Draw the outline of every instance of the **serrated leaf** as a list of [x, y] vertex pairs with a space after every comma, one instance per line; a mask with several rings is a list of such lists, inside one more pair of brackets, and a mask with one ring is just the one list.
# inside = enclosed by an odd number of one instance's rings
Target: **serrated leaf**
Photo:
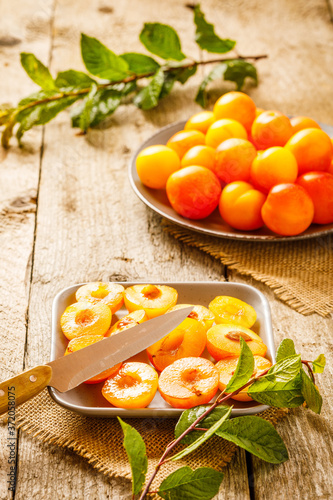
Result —
[[170, 474], [167, 478], [163, 480], [159, 488], [158, 494], [165, 500], [210, 500], [218, 493], [220, 485], [224, 477], [223, 473], [207, 467], [199, 468], [193, 471], [190, 467], [182, 467]]
[[251, 350], [243, 338], [240, 338], [240, 342], [241, 350], [238, 362], [234, 373], [232, 377], [226, 387], [225, 390], [226, 393], [230, 393], [235, 391], [239, 389], [249, 381], [252, 376], [254, 369], [254, 358]]
[[30, 53], [20, 53], [21, 63], [30, 78], [38, 85], [43, 89], [50, 90], [55, 88], [55, 84], [53, 79], [48, 69], [42, 62], [38, 60], [34, 54]]
[[55, 80], [55, 84], [60, 90], [79, 89], [90, 88], [95, 81], [91, 78], [85, 73], [80, 71], [72, 70], [68, 70], [63, 72], [59, 72]]
[[220, 64], [216, 65], [210, 72], [203, 80], [198, 90], [195, 100], [200, 106], [205, 107], [206, 105], [206, 88], [208, 84], [214, 80], [218, 79], [222, 79], [226, 70], [227, 66], [225, 62]]
[[296, 375], [298, 375], [302, 367], [301, 359], [300, 355], [296, 354], [283, 359], [272, 366], [265, 377], [269, 380], [273, 380], [274, 379], [279, 382], [283, 382], [292, 380]]
[[293, 408], [298, 407], [303, 404], [304, 400], [302, 393], [301, 375], [299, 373], [295, 378], [286, 382], [277, 382], [275, 378], [268, 380], [264, 376], [249, 387], [248, 394], [251, 398], [263, 404], [280, 408]]
[[126, 53], [121, 55], [122, 59], [123, 59], [127, 62], [129, 71], [135, 73], [133, 74], [140, 75], [150, 73], [155, 73], [159, 69], [160, 65], [152, 58], [143, 54], [137, 53]]
[[148, 84], [148, 85], [138, 92], [138, 94], [134, 97], [133, 102], [136, 106], [144, 110], [148, 110], [157, 106], [163, 86], [164, 82], [164, 73], [162, 69], [159, 69], [155, 75]]
[[206, 431], [202, 432], [201, 436], [192, 443], [171, 458], [173, 461], [182, 459], [183, 458], [194, 451], [199, 447], [211, 437], [212, 437], [217, 430], [222, 425], [224, 421], [228, 419], [230, 415], [232, 410], [232, 406], [228, 408], [225, 414]]
[[323, 373], [326, 363], [326, 359], [324, 354], [320, 354], [312, 363], [313, 367], [313, 372], [316, 373]]
[[[200, 406], [194, 407], [187, 410], [183, 411], [176, 425], [175, 430], [175, 437], [176, 439], [196, 421], [211, 405], [202, 405]], [[209, 428], [211, 427], [226, 414], [228, 413], [230, 407], [221, 405], [217, 407], [208, 414], [197, 426], [204, 428]], [[182, 439], [181, 443], [186, 444], [190, 444], [197, 440], [202, 434], [202, 431], [192, 431]]]
[[234, 59], [236, 60], [231, 60], [227, 62], [227, 68], [224, 74], [224, 80], [229, 81], [235, 82], [237, 86], [237, 90], [241, 90], [243, 86], [244, 82], [247, 77], [251, 78], [257, 86], [258, 80], [257, 71], [254, 65], [245, 61]]
[[305, 400], [307, 407], [311, 409], [314, 413], [320, 414], [322, 406], [322, 398], [318, 390], [313, 382], [303, 369], [301, 370], [302, 386], [302, 394]]
[[195, 39], [196, 43], [200, 46], [200, 48], [212, 53], [224, 53], [228, 52], [233, 49], [236, 43], [235, 41], [227, 39], [222, 39], [215, 34], [214, 26], [206, 21], [205, 17], [200, 8], [200, 5], [196, 5], [194, 9], [194, 22], [196, 26], [196, 32]]
[[19, 142], [25, 132], [32, 128], [33, 126], [45, 124], [55, 117], [58, 113], [64, 110], [79, 98], [76, 96], [72, 97], [65, 97], [52, 101], [43, 103], [29, 108], [21, 111], [17, 114], [16, 120], [21, 124], [16, 134], [17, 138]]
[[132, 489], [133, 495], [139, 494], [145, 481], [148, 464], [148, 459], [147, 459], [145, 443], [139, 433], [133, 427], [126, 423], [119, 417], [117, 417], [123, 430], [124, 436], [123, 444], [126, 451], [131, 468], [132, 474]]
[[166, 60], [170, 59], [178, 61], [183, 60], [186, 56], [182, 53], [180, 40], [175, 30], [171, 27], [167, 25], [159, 23], [145, 23], [143, 29], [140, 34], [140, 40], [147, 49], [152, 53]]
[[274, 427], [271, 423], [257, 416], [245, 416], [235, 418], [226, 422], [216, 431], [216, 435], [234, 443], [260, 458], [270, 463], [278, 464], [288, 460], [288, 452], [282, 439]]
[[118, 56], [95, 38], [91, 37], [81, 33], [81, 52], [84, 63], [88, 71], [95, 76], [112, 81], [116, 81], [124, 79], [128, 74], [128, 65], [126, 61], [119, 56]]
[[294, 355], [283, 359], [272, 366], [267, 374], [256, 381], [249, 387], [248, 392], [249, 396], [261, 403], [276, 407], [299, 407], [304, 401], [302, 393], [302, 386], [300, 373], [302, 365], [300, 355]]
[[277, 350], [276, 361], [278, 362], [285, 358], [289, 357], [290, 356], [296, 355], [296, 352], [293, 340], [289, 339], [283, 339], [279, 346]]

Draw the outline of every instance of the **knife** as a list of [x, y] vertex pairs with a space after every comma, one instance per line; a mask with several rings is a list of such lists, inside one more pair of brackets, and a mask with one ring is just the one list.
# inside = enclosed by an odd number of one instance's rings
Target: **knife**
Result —
[[162, 338], [176, 328], [192, 311], [193, 307], [186, 307], [152, 319], [113, 335], [91, 345], [43, 365], [37, 366], [5, 381], [0, 384], [0, 415], [7, 412], [10, 407], [17, 406], [34, 397], [47, 386], [52, 386], [60, 392], [66, 392], [76, 387], [83, 382], [95, 376], [118, 363], [123, 361], [140, 352]]

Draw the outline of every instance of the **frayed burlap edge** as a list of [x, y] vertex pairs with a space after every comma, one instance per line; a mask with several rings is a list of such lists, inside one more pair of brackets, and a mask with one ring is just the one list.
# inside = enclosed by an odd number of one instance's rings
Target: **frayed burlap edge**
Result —
[[324, 317], [331, 315], [333, 311], [333, 301], [328, 299], [326, 303], [321, 303], [320, 306], [307, 304], [292, 293], [282, 284], [278, 280], [259, 272], [253, 270], [249, 270], [247, 266], [239, 260], [226, 253], [222, 249], [223, 241], [221, 238], [221, 249], [215, 249], [217, 242], [213, 241], [213, 237], [206, 236], [195, 232], [189, 231], [173, 224], [163, 221], [163, 230], [171, 235], [176, 239], [190, 246], [198, 249], [210, 255], [214, 258], [221, 261], [222, 264], [227, 266], [231, 269], [235, 270], [244, 276], [249, 276], [269, 287], [279, 299], [296, 311], [304, 315], [308, 315], [316, 313]]
[[[34, 438], [47, 445], [54, 445], [64, 449], [68, 449], [87, 460], [90, 465], [98, 471], [111, 478], [118, 478], [131, 479], [130, 467], [122, 443], [122, 432], [117, 419], [102, 419], [90, 417], [84, 417], [68, 411], [58, 406], [50, 397], [46, 390], [32, 400], [17, 408], [17, 428]], [[204, 466], [209, 466], [219, 470], [229, 464], [235, 454], [236, 446], [232, 443], [217, 437], [213, 437], [206, 444], [184, 459], [178, 462], [169, 462], [164, 465], [153, 484], [152, 489], [156, 491], [161, 481], [177, 468], [187, 465], [194, 469]], [[166, 444], [173, 439], [173, 430], [176, 423], [176, 419], [164, 419], [161, 424], [156, 425], [153, 432], [147, 433], [142, 432], [141, 419], [124, 419], [139, 431], [143, 437], [146, 445], [149, 462], [147, 477], [151, 474], [159, 459]], [[277, 421], [286, 416], [289, 411], [285, 409], [270, 408], [258, 415], [276, 425]], [[112, 446], [106, 437], [107, 430], [112, 436]], [[77, 429], [80, 438], [70, 436], [71, 432], [75, 434]], [[152, 496], [156, 498], [161, 498], [157, 495]], [[176, 451], [182, 448], [181, 444]]]

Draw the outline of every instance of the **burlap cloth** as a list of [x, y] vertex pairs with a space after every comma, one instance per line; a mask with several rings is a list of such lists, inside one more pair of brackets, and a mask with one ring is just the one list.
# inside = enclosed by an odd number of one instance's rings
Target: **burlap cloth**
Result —
[[165, 230], [176, 238], [189, 245], [198, 248], [219, 260], [229, 268], [237, 270], [240, 274], [250, 276], [270, 287], [279, 299], [287, 303], [290, 307], [303, 314], [317, 313], [322, 316], [328, 316], [333, 310], [333, 234], [322, 237], [288, 242], [248, 242], [216, 238], [200, 234], [164, 221], [163, 225]]
[[[49, 395], [46, 389], [41, 394], [16, 409], [17, 427], [46, 443], [70, 449], [86, 459], [95, 468], [101, 472], [112, 477], [131, 478], [130, 468], [123, 445], [123, 433], [117, 419], [113, 418], [108, 419], [85, 417], [66, 410], [56, 404]], [[183, 460], [164, 464], [152, 486], [153, 491], [157, 489], [160, 482], [172, 471], [182, 466], [187, 465], [193, 468], [208, 466], [219, 470], [232, 460], [236, 447], [234, 444], [214, 436], [195, 452], [191, 454]], [[166, 446], [174, 437], [174, 429], [177, 419], [136, 418], [138, 419], [123, 419], [137, 429], [145, 441], [149, 462], [147, 478], [151, 474]], [[259, 415], [274, 424], [288, 413], [288, 410], [270, 408]], [[178, 450], [184, 446], [179, 445]]]

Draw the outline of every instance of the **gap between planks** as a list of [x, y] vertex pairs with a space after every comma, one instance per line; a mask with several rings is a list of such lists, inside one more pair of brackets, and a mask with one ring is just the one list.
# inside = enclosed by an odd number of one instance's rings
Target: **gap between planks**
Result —
[[[42, 126], [42, 132], [39, 156], [39, 166], [36, 197], [36, 205], [34, 225], [34, 230], [32, 248], [29, 282], [28, 300], [27, 302], [26, 319], [25, 342], [23, 356], [23, 371], [26, 369], [26, 359], [28, 343], [29, 313], [34, 265], [35, 252], [36, 240], [37, 226], [38, 206], [40, 185], [44, 150], [45, 130], [45, 126]], [[55, 12], [57, 0], [53, 0], [52, 9], [50, 19], [50, 45], [47, 66], [49, 69], [52, 61], [54, 43], [54, 28]], [[15, 465], [16, 469], [15, 482], [15, 487], [12, 495], [12, 499], [15, 500], [16, 488], [20, 471], [19, 466], [20, 440], [22, 431], [20, 429], [17, 433], [17, 438], [16, 461]]]

